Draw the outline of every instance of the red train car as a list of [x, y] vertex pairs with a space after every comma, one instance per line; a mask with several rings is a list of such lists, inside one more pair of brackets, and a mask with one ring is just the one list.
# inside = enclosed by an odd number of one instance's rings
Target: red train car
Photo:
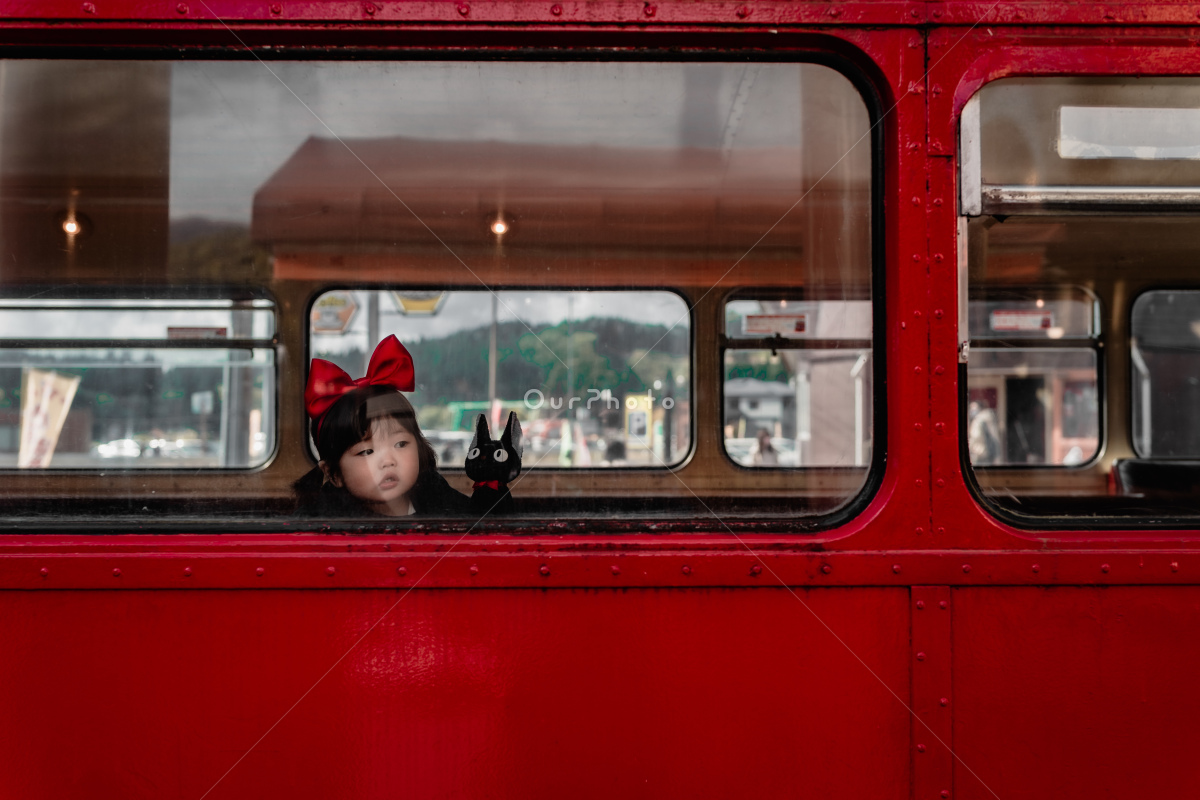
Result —
[[[1172, 3], [970, 2], [299, 2], [0, 2], [0, 508], [0, 797], [51, 797], [1016, 797], [1191, 795], [1199, 783], [1188, 763], [1199, 696], [1190, 668], [1199, 621], [1200, 294], [1190, 242], [1200, 206], [1200, 78], [1195, 8]], [[292, 484], [317, 464], [302, 400], [310, 358], [325, 358], [360, 376], [376, 343], [395, 333], [417, 364], [410, 399], [450, 486], [472, 492], [463, 464], [479, 414], [496, 429], [510, 410], [522, 420], [524, 452], [512, 514], [298, 515]]]

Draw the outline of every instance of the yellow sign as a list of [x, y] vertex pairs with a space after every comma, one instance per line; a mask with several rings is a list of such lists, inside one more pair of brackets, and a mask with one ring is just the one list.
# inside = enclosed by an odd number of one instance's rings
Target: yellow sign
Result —
[[392, 296], [399, 310], [406, 315], [432, 315], [436, 314], [445, 298], [445, 292], [437, 291], [392, 291]]

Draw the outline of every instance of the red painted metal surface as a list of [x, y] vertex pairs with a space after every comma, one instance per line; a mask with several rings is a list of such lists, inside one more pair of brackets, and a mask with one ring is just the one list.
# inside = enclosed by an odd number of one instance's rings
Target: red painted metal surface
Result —
[[1194, 531], [1028, 532], [1002, 525], [982, 510], [965, 485], [959, 461], [956, 352], [955, 131], [961, 105], [985, 82], [1010, 74], [1200, 74], [1195, 7], [1176, 3], [760, 2], [116, 2], [0, 3], [0, 43], [17, 46], [240, 47], [228, 28], [249, 45], [423, 49], [585, 47], [715, 49], [840, 54], [863, 72], [882, 100], [888, 439], [885, 481], [864, 513], [841, 528], [812, 537], [707, 535], [535, 536], [142, 535], [30, 534], [0, 540], [0, 797], [203, 797], [284, 796], [304, 797], [819, 796], [865, 797], [1115, 797], [1195, 794], [1200, 781], [1189, 765], [1198, 699], [1191, 670], [1200, 619], [1200, 552]]
[[[908, 591], [897, 589], [785, 591], [775, 590], [538, 590], [377, 592], [15, 592], [0, 594], [0, 716], [0, 763], [5, 797], [200, 797], [373, 623], [394, 609], [209, 797], [662, 797], [817, 796], [898, 797], [907, 794], [909, 718], [880, 681], [903, 695], [909, 682]], [[814, 613], [843, 635], [845, 648], [816, 621]], [[877, 681], [846, 648], [868, 663]]]
[[954, 731], [956, 752], [988, 786], [956, 766], [955, 781], [958, 798], [1004, 798], [1194, 796], [1200, 780], [1194, 761], [1187, 757], [1200, 743], [1194, 719], [1200, 707], [1200, 693], [1194, 675], [1200, 625], [1200, 589], [1194, 586], [1165, 588], [1037, 588], [967, 589], [954, 591]]

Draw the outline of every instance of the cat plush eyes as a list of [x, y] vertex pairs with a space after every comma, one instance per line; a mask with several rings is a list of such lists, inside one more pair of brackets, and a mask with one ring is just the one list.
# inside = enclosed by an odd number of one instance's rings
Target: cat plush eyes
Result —
[[[508, 452], [503, 449], [497, 449], [492, 455], [492, 456], [496, 462], [503, 463], [507, 461], [509, 457]], [[480, 448], [473, 448], [467, 453], [467, 458], [472, 459], [480, 458], [481, 452]]]

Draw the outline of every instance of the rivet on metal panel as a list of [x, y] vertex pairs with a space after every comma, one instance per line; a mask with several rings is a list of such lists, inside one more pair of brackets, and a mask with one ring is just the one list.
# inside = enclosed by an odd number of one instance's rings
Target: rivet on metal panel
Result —
[[824, 564], [821, 568], [822, 573], [826, 574], [830, 574], [832, 571], [832, 566], [828, 564]]
[[551, 14], [555, 16], [560, 16], [563, 12], [563, 7], [559, 4], [555, 4], [550, 7]]
[[971, 572], [971, 566], [968, 564], [963, 564], [962, 569], [963, 573], [967, 574]]
[[[931, 93], [936, 96], [942, 92], [940, 85], [934, 85], [931, 89]], [[941, 14], [935, 14], [935, 16], [939, 16]]]
[[1032, 565], [1032, 572], [1037, 574], [1040, 570], [1040, 565], [1036, 563]]
[[924, 428], [923, 427], [922, 423], [915, 423], [913, 427], [915, 431], [920, 431]]
[[907, 326], [905, 321], [901, 321], [900, 326], [901, 330], [905, 330]]
[[611, 566], [611, 571], [614, 576], [620, 575], [621, 571], [619, 566], [615, 565]]
[[934, 311], [934, 317], [937, 319], [942, 319], [944, 316], [944, 310], [939, 308]]
[[49, 572], [48, 568], [44, 567], [43, 567], [39, 570], [39, 574], [44, 578], [48, 576]]
[[949, 609], [948, 608], [948, 602], [944, 600], [940, 601], [939, 602], [939, 608], [943, 610]]
[[944, 488], [946, 484], [944, 479], [940, 478], [939, 477], [936, 481], [936, 486], [939, 488]]
[[367, 3], [363, 5], [363, 12], [369, 15], [374, 15], [376, 11], [376, 7], [371, 3]]
[[541, 575], [546, 576], [550, 575], [550, 568], [544, 564], [539, 567], [539, 571]]
[[326, 570], [327, 576], [333, 577], [336, 573], [336, 568], [333, 566], [329, 566]]
[[479, 572], [479, 567], [476, 565], [471, 565], [469, 568], [469, 573], [472, 575], [477, 575]]
[[944, 534], [945, 532], [945, 528], [941, 526], [939, 526], [936, 532], [940, 535]]
[[901, 565], [899, 564], [894, 564], [892, 568], [892, 571], [898, 575], [901, 571]]
[[90, 2], [85, 2], [82, 6], [83, 11], [88, 14], [93, 14], [96, 12], [96, 8], [94, 4]]
[[277, 3], [270, 5], [270, 13], [274, 15], [278, 15], [282, 13], [282, 5]]
[[926, 746], [922, 743], [918, 743], [916, 747], [917, 751], [923, 754], [926, 750]]
[[[1178, 562], [1171, 562], [1170, 567], [1172, 571], [1173, 572], [1177, 572], [1179, 568], [1179, 566]], [[1198, 12], [1198, 15], [1200, 15], [1200, 12]]]
[[840, 16], [840, 9], [836, 8], [829, 9], [829, 16], [836, 18]]
[[469, 4], [461, 3], [456, 6], [456, 8], [459, 14], [463, 16], [467, 16], [470, 11]]
[[921, 526], [917, 526], [919, 527], [916, 527], [915, 531], [917, 535], [921, 535], [925, 532], [923, 527]]
[[179, 3], [176, 7], [177, 14], [186, 15], [189, 9], [187, 5], [183, 3]]
[[756, 576], [760, 574], [762, 569], [760, 565], [755, 564], [750, 567], [750, 574]]
[[255, 571], [256, 576], [260, 577], [264, 575], [266, 570], [262, 567], [257, 567]]
[[690, 565], [683, 565], [681, 570], [683, 575], [690, 575], [692, 571]]
[[916, 659], [919, 661], [924, 661], [926, 658], [926, 654], [923, 652], [918, 652], [916, 655]]
[[747, 6], [742, 6], [737, 9], [737, 17], [744, 19], [751, 15], [751, 9]]
[[940, 794], [940, 795], [943, 799], [948, 798], [949, 798], [950, 794], [951, 793], [947, 790], [942, 790]]
[[937, 375], [943, 375], [945, 372], [945, 368], [941, 365], [936, 365], [933, 372]]
[[913, 312], [913, 316], [916, 318], [921, 318], [922, 314], [921, 310], [918, 309]]
[[407, 575], [407, 570], [405, 566], [401, 566], [397, 568], [398, 575], [403, 576]]
[[942, 707], [945, 707], [949, 705], [949, 699], [946, 697], [942, 697], [939, 702]]
[[649, 17], [653, 17], [656, 15], [657, 9], [655, 5], [650, 3], [644, 3], [644, 12], [645, 16]]
[[945, 423], [941, 422], [937, 422], [934, 426], [936, 433], [943, 434], [945, 430]]
[[122, 573], [121, 569], [119, 568], [114, 568], [112, 572], [113, 576], [116, 577], [120, 577]]
[[915, 485], [918, 489], [919, 488], [923, 486], [923, 479], [916, 479], [915, 481]]
[[915, 263], [919, 263], [921, 260], [921, 255], [917, 253], [914, 253], [911, 258], [911, 260]]
[[925, 604], [923, 600], [918, 600], [916, 603], [916, 607], [918, 610], [922, 610], [925, 608]]
[[191, 577], [193, 573], [192, 567], [185, 567], [183, 571], [184, 577]]
[[1100, 569], [1102, 573], [1108, 573], [1110, 570], [1110, 565], [1108, 564], [1102, 564]]
[[[936, 208], [942, 206], [943, 202], [942, 198], [938, 197], [933, 200], [933, 204]], [[941, 254], [936, 254], [935, 258], [940, 261], [941, 259]], [[936, 87], [935, 86], [935, 91], [938, 91]]]
[[923, 372], [923, 368], [920, 366], [915, 366], [913, 369], [914, 374], [920, 374]]
[[913, 18], [917, 18], [919, 17], [919, 13], [917, 9], [912, 9], [910, 13], [910, 14]]

